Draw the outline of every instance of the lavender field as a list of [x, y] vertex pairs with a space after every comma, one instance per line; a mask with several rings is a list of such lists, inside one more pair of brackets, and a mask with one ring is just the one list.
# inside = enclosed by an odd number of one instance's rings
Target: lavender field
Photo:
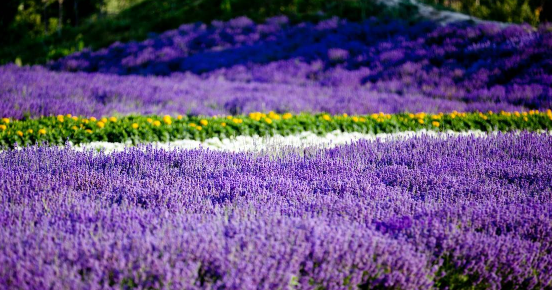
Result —
[[[10, 143], [0, 153], [0, 289], [552, 289], [552, 52], [552, 26], [515, 25], [419, 22], [412, 25], [399, 20], [368, 20], [359, 23], [333, 18], [317, 23], [292, 23], [285, 17], [268, 18], [263, 24], [241, 17], [225, 22], [187, 24], [140, 42], [118, 43], [97, 51], [85, 50], [41, 66], [0, 66], [0, 139]], [[388, 132], [429, 129], [435, 134], [417, 134], [410, 138], [366, 139], [333, 148], [281, 146], [258, 151], [219, 152], [206, 149], [178, 150], [157, 149], [146, 143], [117, 152], [79, 151], [68, 145], [62, 148], [37, 141], [59, 139], [54, 132], [78, 142], [132, 139], [132, 134], [162, 136], [222, 136], [260, 132], [266, 136], [295, 131], [293, 126], [323, 132], [346, 127], [348, 131], [378, 129]], [[444, 128], [466, 135], [444, 135]], [[477, 134], [467, 134], [474, 128], [486, 128]]]

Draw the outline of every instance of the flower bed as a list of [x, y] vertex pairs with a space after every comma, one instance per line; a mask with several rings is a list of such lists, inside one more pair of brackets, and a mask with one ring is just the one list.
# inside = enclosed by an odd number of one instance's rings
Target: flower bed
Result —
[[32, 144], [39, 144], [46, 140], [50, 145], [63, 144], [68, 141], [77, 144], [97, 141], [142, 143], [159, 141], [163, 142], [187, 139], [204, 141], [209, 138], [229, 138], [239, 136], [271, 136], [275, 134], [285, 136], [305, 132], [311, 132], [321, 135], [334, 131], [369, 133], [387, 133], [424, 130], [445, 131], [467, 131], [472, 130], [487, 131], [506, 131], [522, 130], [535, 131], [550, 130], [552, 126], [552, 110], [542, 112], [532, 110], [528, 112], [472, 113], [429, 114], [423, 113], [411, 114], [388, 114], [354, 115], [304, 114], [294, 115], [290, 113], [278, 114], [274, 112], [264, 113], [254, 112], [247, 115], [210, 117], [180, 115], [176, 116], [131, 116], [102, 118], [74, 116], [70, 114], [26, 120], [12, 120], [5, 117], [0, 125], [0, 145], [11, 147], [15, 144], [22, 146]]
[[51, 147], [29, 148], [0, 153], [1, 196], [0, 275], [2, 285], [24, 289], [48, 287], [78, 289], [103, 288], [218, 288], [237, 289], [322, 287], [329, 289], [349, 287], [393, 289], [423, 289], [455, 286], [498, 289], [503, 288], [544, 289], [551, 286], [552, 180], [552, 136], [536, 134], [500, 134], [486, 138], [460, 137], [447, 139], [421, 138], [389, 142], [362, 142], [329, 150], [271, 155], [233, 154], [199, 150], [190, 151], [130, 150], [110, 155], [83, 153]]

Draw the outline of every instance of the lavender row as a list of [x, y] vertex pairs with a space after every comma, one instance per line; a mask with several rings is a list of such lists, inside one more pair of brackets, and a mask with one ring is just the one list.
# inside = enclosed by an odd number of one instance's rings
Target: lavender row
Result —
[[98, 117], [116, 114], [141, 114], [176, 115], [180, 114], [203, 115], [233, 115], [261, 111], [290, 112], [294, 113], [307, 112], [327, 112], [333, 114], [354, 114], [416, 112], [433, 113], [459, 111], [527, 111], [523, 106], [516, 106], [503, 102], [478, 102], [466, 103], [456, 100], [437, 99], [417, 94], [400, 95], [393, 93], [381, 93], [358, 87], [327, 87], [313, 83], [308, 85], [231, 81], [214, 78], [205, 79], [191, 74], [168, 77], [121, 76], [111, 74], [52, 72], [40, 67], [27, 67], [21, 68], [12, 65], [0, 67], [0, 117], [16, 118], [45, 116], [71, 113], [75, 115], [94, 116]]
[[491, 135], [485, 138], [460, 137], [443, 140], [426, 136], [390, 142], [361, 142], [328, 150], [281, 151], [264, 154], [222, 153], [201, 150], [173, 151], [132, 149], [110, 155], [77, 152], [53, 147], [34, 147], [0, 153], [0, 264], [0, 288], [34, 289], [39, 288], [101, 289], [120, 288], [219, 289], [315, 289], [416, 289], [469, 287], [489, 289], [546, 289], [552, 287], [552, 136], [523, 133]]
[[99, 72], [122, 74], [167, 75], [176, 72], [188, 72], [202, 74], [204, 78], [217, 77], [233, 80], [274, 83], [315, 84], [327, 86], [364, 86], [374, 91], [406, 95], [417, 94], [442, 99], [460, 100], [466, 102], [499, 102], [536, 109], [550, 108], [552, 104], [552, 33], [549, 26], [542, 26], [538, 31], [529, 26], [511, 25], [505, 28], [491, 24], [453, 24], [443, 27], [431, 22], [424, 22], [413, 25], [400, 21], [383, 22], [376, 20], [355, 23], [335, 18], [318, 23], [289, 24], [285, 17], [269, 19], [266, 23], [257, 24], [243, 17], [226, 22], [215, 21], [210, 25], [200, 24], [188, 24], [141, 42], [118, 43], [96, 52], [83, 51], [50, 64], [50, 68], [57, 70]]

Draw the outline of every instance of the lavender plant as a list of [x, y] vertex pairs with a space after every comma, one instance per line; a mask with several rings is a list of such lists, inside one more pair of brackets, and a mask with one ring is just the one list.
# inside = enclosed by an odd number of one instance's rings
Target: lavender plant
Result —
[[356, 23], [335, 18], [317, 23], [289, 24], [285, 17], [273, 18], [259, 24], [243, 17], [226, 22], [214, 21], [211, 25], [199, 24], [182, 25], [179, 29], [171, 30], [142, 42], [118, 43], [96, 52], [83, 51], [49, 64], [51, 69], [58, 70], [150, 75], [168, 75], [175, 72], [190, 72], [206, 78], [221, 78], [241, 81], [309, 85], [313, 83], [324, 86], [364, 87], [371, 91], [391, 93], [401, 96], [420, 95], [437, 99], [454, 100], [470, 103], [486, 102], [499, 103], [536, 109], [550, 108], [552, 97], [552, 33], [548, 26], [543, 25], [537, 30], [527, 25], [511, 25], [505, 28], [491, 24], [474, 25], [463, 23], [442, 26], [429, 22], [421, 22], [412, 26], [405, 22], [372, 20]]
[[327, 150], [308, 149], [285, 154], [219, 153], [205, 150], [167, 151], [144, 148], [106, 155], [48, 147], [32, 147], [0, 153], [0, 288], [143, 289], [351, 289], [547, 289], [552, 287], [552, 136], [522, 133], [491, 135], [485, 138], [458, 137], [445, 140], [423, 137], [391, 142], [362, 142]]
[[85, 116], [99, 116], [138, 114], [176, 115], [180, 114], [201, 115], [233, 115], [261, 111], [275, 111], [279, 113], [326, 112], [333, 114], [351, 114], [418, 112], [434, 113], [458, 111], [462, 112], [477, 111], [528, 111], [527, 107], [501, 102], [467, 102], [427, 97], [421, 94], [400, 95], [395, 93], [377, 92], [363, 88], [345, 87], [328, 87], [316, 84], [305, 85], [273, 83], [230, 81], [217, 79], [205, 79], [192, 75], [165, 77], [121, 76], [97, 73], [66, 73], [50, 72], [41, 67], [21, 68], [14, 66], [2, 66], [0, 70], [0, 117], [20, 118], [70, 114]]

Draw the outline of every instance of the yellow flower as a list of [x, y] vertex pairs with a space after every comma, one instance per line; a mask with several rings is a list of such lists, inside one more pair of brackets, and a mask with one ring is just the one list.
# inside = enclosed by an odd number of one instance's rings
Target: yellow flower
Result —
[[203, 126], [207, 126], [208, 122], [207, 120], [203, 119], [198, 122]]
[[2, 118], [3, 123], [7, 124], [11, 121], [10, 120], [9, 118]]
[[264, 119], [266, 123], [271, 124], [273, 122], [272, 119], [268, 118], [266, 118]]
[[424, 124], [424, 120], [422, 119], [418, 119], [418, 121], [420, 124]]
[[490, 115], [493, 115], [493, 111], [489, 110], [487, 113]]
[[136, 123], [134, 123], [131, 125], [133, 129], [136, 129], [140, 126]]
[[523, 118], [525, 122], [528, 122], [528, 118], [526, 117]]
[[148, 118], [146, 120], [148, 123], [152, 123], [154, 121], [150, 118]]
[[86, 133], [91, 134], [93, 131], [89, 129], [86, 129], [85, 131]]
[[437, 120], [441, 119], [441, 116], [439, 115], [432, 115], [432, 119]]
[[23, 136], [23, 132], [21, 131], [17, 131], [16, 134], [21, 137]]
[[284, 120], [292, 118], [292, 114], [290, 113], [285, 113], [282, 117]]
[[74, 130], [78, 130], [78, 127], [76, 126], [72, 126], [73, 131]]
[[353, 122], [358, 122], [359, 120], [359, 118], [355, 116], [354, 116], [351, 118]]
[[179, 120], [180, 120], [184, 117], [182, 115], [178, 115], [177, 118]]
[[324, 114], [322, 117], [324, 120], [329, 121], [331, 120], [331, 118], [328, 114]]
[[103, 121], [99, 121], [97, 124], [98, 127], [100, 128], [104, 128], [105, 124]]
[[359, 120], [362, 124], [363, 123], [367, 121], [366, 120], [364, 117], [360, 117]]
[[191, 127], [195, 127], [198, 126], [194, 123], [190, 123], [189, 126]]
[[260, 121], [261, 118], [263, 114], [259, 112], [253, 112], [248, 114], [249, 118], [250, 118], [256, 121]]
[[223, 121], [221, 124], [222, 127], [225, 127], [226, 125], [225, 121], [224, 123]]
[[76, 120], [77, 122], [78, 118], [77, 116], [73, 116], [72, 118], [75, 122]]
[[44, 129], [39, 129], [38, 131], [38, 135], [39, 134], [43, 135], [46, 134], [46, 130]]
[[242, 120], [238, 118], [236, 118], [232, 119], [233, 122], [237, 124], [243, 123], [242, 122]]
[[199, 126], [194, 127], [199, 131], [203, 130], [202, 129], [202, 128], [203, 127]]
[[167, 115], [166, 114], [163, 118], [163, 122], [169, 125], [173, 123], [172, 122], [171, 116]]
[[64, 116], [62, 115], [58, 115], [57, 118], [58, 121], [60, 122], [64, 122]]
[[71, 118], [73, 116], [70, 114], [65, 115], [68, 117], [66, 118]]
[[433, 121], [432, 124], [433, 126], [438, 127], [440, 126], [440, 123], [436, 121]]
[[26, 131], [30, 134], [32, 134], [34, 131], [31, 129], [29, 129]]
[[104, 117], [104, 119], [103, 117], [100, 121], [104, 123], [104, 124], [108, 122], [108, 119]]
[[7, 126], [2, 124], [1, 126], [0, 124], [0, 129], [2, 130], [6, 130]]
[[94, 117], [90, 117], [90, 119], [89, 117], [90, 121], [94, 122], [98, 120]]
[[117, 120], [117, 118], [115, 117], [111, 117], [110, 116], [109, 121], [114, 122], [118, 121]]
[[233, 119], [233, 118], [234, 117], [230, 116], [225, 117], [230, 120]]
[[153, 126], [160, 126], [161, 124], [161, 122], [157, 120], [153, 122]]
[[407, 115], [410, 116], [408, 117], [412, 119], [416, 116], [415, 115], [411, 113]]

